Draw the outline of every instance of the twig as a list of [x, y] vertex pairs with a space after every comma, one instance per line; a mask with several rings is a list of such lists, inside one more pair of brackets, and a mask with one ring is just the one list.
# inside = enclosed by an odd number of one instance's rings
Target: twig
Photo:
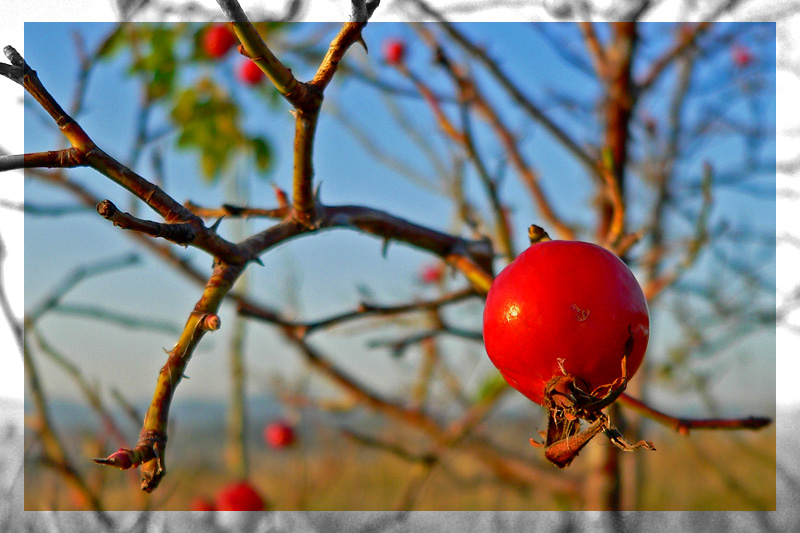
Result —
[[87, 383], [80, 370], [74, 363], [70, 361], [62, 354], [57, 351], [45, 340], [40, 331], [34, 328], [32, 334], [44, 354], [64, 370], [72, 378], [92, 409], [93, 409], [113, 438], [117, 441], [120, 446], [125, 446], [127, 442], [112, 416], [106, 408], [98, 391]]
[[128, 213], [120, 211], [110, 200], [104, 200], [97, 205], [97, 212], [104, 218], [112, 222], [114, 226], [127, 230], [137, 231], [155, 237], [160, 237], [180, 245], [187, 245], [194, 242], [196, 235], [195, 229], [192, 224], [186, 223], [182, 223], [166, 224], [149, 221], [138, 218]]
[[593, 23], [589, 21], [577, 22], [583, 34], [587, 49], [589, 50], [597, 76], [601, 79], [606, 78], [606, 59], [604, 50], [595, 31]]
[[0, 238], [0, 305], [3, 315], [13, 334], [20, 354], [22, 354], [24, 347], [24, 335], [23, 322], [18, 319], [14, 314], [7, 294], [5, 289], [6, 285], [6, 281], [3, 274], [4, 270], [3, 265], [6, 259], [6, 247], [1, 235]]
[[648, 71], [641, 80], [636, 83], [636, 91], [639, 95], [650, 88], [661, 76], [666, 69], [676, 60], [692, 48], [700, 36], [711, 28], [713, 21], [707, 20], [698, 23], [691, 27], [684, 26], [681, 31], [678, 39], [671, 49], [666, 52], [653, 63]]
[[532, 195], [536, 206], [544, 219], [565, 239], [572, 240], [575, 236], [573, 228], [563, 222], [555, 212], [540, 184], [538, 175], [521, 153], [517, 139], [494, 108], [479, 89], [473, 77], [469, 76], [448, 57], [441, 45], [436, 42], [431, 32], [421, 25], [414, 25], [423, 37], [436, 52], [437, 61], [456, 84], [462, 106], [463, 143], [470, 157], [475, 160], [479, 175], [492, 205], [500, 228], [501, 240], [511, 259], [516, 256], [511, 245], [508, 226], [499, 201], [496, 184], [489, 176], [477, 155], [477, 151], [472, 137], [469, 117], [465, 105], [473, 106], [492, 128], [521, 179]]
[[103, 524], [110, 527], [113, 523], [110, 517], [104, 510], [104, 505], [100, 498], [89, 486], [84, 477], [74, 465], [67, 454], [64, 445], [51, 422], [47, 406], [44, 390], [40, 381], [37, 368], [26, 341], [23, 348], [23, 354], [27, 379], [29, 385], [33, 406], [38, 418], [38, 422], [36, 430], [43, 447], [44, 456], [43, 460], [45, 464], [62, 472], [68, 483], [72, 484], [78, 491], [86, 497], [92, 509], [96, 510]]
[[92, 263], [76, 268], [61, 281], [41, 303], [26, 314], [25, 325], [34, 325], [44, 313], [58, 306], [65, 295], [77, 285], [88, 278], [126, 268], [139, 262], [141, 258], [136, 254], [127, 254], [117, 258]]
[[708, 242], [708, 220], [713, 202], [711, 191], [713, 176], [713, 169], [706, 161], [703, 168], [703, 202], [695, 223], [695, 234], [687, 243], [684, 257], [675, 267], [655, 278], [650, 279], [643, 289], [648, 301], [652, 301], [667, 288], [675, 284], [678, 280], [697, 260], [704, 244]]
[[165, 333], [176, 334], [180, 333], [181, 329], [174, 324], [156, 319], [149, 319], [118, 312], [114, 310], [92, 305], [68, 304], [60, 303], [52, 309], [52, 312], [64, 315], [80, 316], [97, 320], [108, 322], [125, 328], [142, 329], [158, 331]]
[[231, 26], [242, 45], [239, 51], [253, 60], [272, 82], [281, 94], [296, 107], [308, 97], [305, 85], [301, 83], [292, 75], [291, 70], [284, 66], [272, 52], [263, 40], [248, 18], [237, 0], [216, 0], [228, 20], [232, 23]]
[[255, 208], [228, 204], [224, 204], [218, 208], [206, 208], [192, 202], [187, 201], [184, 205], [199, 217], [206, 218], [220, 218], [225, 217], [258, 218], [262, 217], [276, 219], [283, 219], [289, 214], [289, 210], [288, 206], [270, 209], [271, 208]]
[[292, 322], [283, 320], [275, 314], [265, 317], [258, 314], [259, 307], [245, 302], [240, 302], [238, 309], [239, 314], [256, 318], [268, 319], [266, 321], [274, 322], [294, 329], [304, 337], [315, 331], [329, 328], [347, 321], [377, 316], [392, 316], [405, 313], [409, 313], [437, 309], [476, 296], [476, 292], [470, 288], [444, 295], [434, 300], [387, 306], [380, 306], [364, 302], [360, 303], [355, 310], [341, 313], [324, 319], [308, 322]]
[[491, 58], [483, 49], [475, 45], [459, 30], [426, 2], [422, 0], [410, 0], [427, 14], [434, 17], [442, 26], [445, 31], [463, 48], [482, 63], [492, 75], [518, 105], [535, 120], [540, 123], [586, 167], [593, 176], [596, 172], [596, 165], [592, 157], [585, 152], [563, 129], [554, 122], [537, 106], [526, 96], [521, 91], [501, 69], [496, 61]]
[[[95, 463], [118, 467], [124, 470], [141, 464], [141, 488], [146, 492], [152, 492], [159, 484], [166, 473], [165, 456], [169, 410], [176, 388], [184, 376], [184, 372], [198, 344], [206, 332], [219, 327], [218, 320], [208, 320], [216, 317], [219, 307], [233, 284], [242, 272], [245, 265], [230, 265], [216, 261], [213, 272], [200, 299], [191, 314], [176, 345], [168, 353], [168, 360], [160, 372], [153, 400], [146, 414], [137, 445], [132, 449], [123, 448], [105, 458], [95, 459]], [[213, 322], [216, 327], [209, 326]]]
[[12, 47], [5, 47], [7, 57], [24, 69], [23, 84], [26, 90], [54, 120], [74, 150], [65, 152], [68, 157], [51, 152], [36, 156], [44, 158], [49, 163], [53, 163], [62, 158], [72, 166], [89, 166], [108, 177], [132, 193], [161, 215], [167, 223], [183, 222], [192, 226], [196, 235], [191, 244], [215, 256], [234, 262], [245, 262], [254, 258], [245, 258], [238, 255], [240, 251], [235, 245], [223, 239], [216, 232], [205, 227], [200, 219], [173, 199], [159, 187], [151, 183], [114, 159], [99, 148], [85, 132], [61, 107], [41, 83], [36, 74]]
[[732, 419], [698, 419], [678, 418], [653, 409], [641, 401], [622, 392], [618, 400], [620, 404], [630, 408], [646, 417], [671, 428], [682, 435], [688, 435], [691, 429], [718, 429], [737, 430], [741, 429], [758, 430], [772, 423], [771, 418], [750, 416], [746, 418]]

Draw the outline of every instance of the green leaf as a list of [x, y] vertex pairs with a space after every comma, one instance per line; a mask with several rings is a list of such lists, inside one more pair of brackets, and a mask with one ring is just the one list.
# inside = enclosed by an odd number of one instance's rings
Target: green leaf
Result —
[[118, 24], [115, 28], [104, 40], [97, 51], [96, 56], [98, 60], [107, 60], [112, 58], [127, 46], [129, 39], [129, 33], [125, 24]]
[[241, 130], [239, 118], [239, 109], [228, 93], [221, 88], [210, 78], [203, 78], [196, 86], [185, 89], [177, 97], [170, 115], [179, 132], [177, 145], [181, 148], [197, 151], [200, 156], [200, 168], [204, 178], [211, 182], [216, 181], [221, 173], [225, 170], [236, 153], [246, 149], [255, 149], [262, 165], [268, 165], [271, 158], [269, 147], [263, 139], [257, 145]]
[[172, 92], [178, 68], [175, 47], [185, 28], [185, 25], [136, 25], [129, 35], [129, 39], [139, 44], [140, 53], [130, 67], [130, 72], [142, 74], [148, 79], [148, 97], [152, 100], [157, 100], [163, 98]]

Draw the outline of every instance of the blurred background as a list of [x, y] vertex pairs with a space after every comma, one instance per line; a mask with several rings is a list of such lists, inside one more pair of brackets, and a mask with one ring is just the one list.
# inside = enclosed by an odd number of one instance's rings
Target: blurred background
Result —
[[[156, 495], [141, 497], [136, 474], [101, 470], [86, 459], [109, 454], [124, 439], [132, 446], [159, 369], [200, 292], [199, 285], [98, 216], [87, 198], [110, 199], [122, 208], [152, 218], [117, 187], [90, 169], [26, 173], [25, 245], [27, 338], [54, 429], [85, 481], [85, 489], [65, 488], [62, 470], [44, 467], [53, 451], [39, 438], [42, 412], [26, 402], [31, 431], [26, 466], [26, 509], [80, 509], [100, 500], [105, 509], [186, 509], [244, 474], [276, 509], [560, 509], [601, 509], [612, 500], [600, 469], [614, 449], [599, 437], [559, 476], [526, 441], [545, 426], [544, 410], [502, 386], [480, 343], [481, 298], [465, 295], [434, 309], [348, 319], [309, 334], [309, 344], [361, 388], [406, 409], [423, 409], [445, 428], [479, 405], [488, 406], [485, 415], [460, 444], [438, 451], [429, 436], [335, 386], [283, 339], [276, 325], [241, 321], [234, 306], [224, 307], [221, 330], [203, 340], [176, 395], [171, 418], [168, 477]], [[316, 178], [323, 203], [366, 205], [451, 234], [491, 237], [498, 253], [496, 272], [526, 246], [526, 227], [533, 222], [560, 236], [598, 241], [607, 196], [580, 156], [596, 157], [611, 140], [607, 126], [608, 84], [598, 79], [586, 27], [570, 24], [463, 24], [452, 27], [370, 24], [363, 34], [371, 53], [353, 47], [326, 98], [315, 147]], [[646, 365], [631, 384], [636, 396], [675, 416], [775, 416], [776, 151], [775, 24], [712, 24], [659, 72], [657, 66], [696, 26], [688, 24], [637, 24], [629, 75], [640, 88], [624, 139], [626, 163], [620, 171], [627, 206], [626, 230], [642, 234], [624, 256], [649, 296], [653, 325]], [[203, 45], [209, 24], [170, 25], [29, 24], [24, 55], [46, 86], [102, 148], [182, 201], [213, 208], [225, 203], [274, 208], [276, 188], [291, 189], [292, 116], [267, 83], [249, 86], [239, 78], [243, 60], [234, 50], [213, 59]], [[338, 229], [296, 240], [265, 255], [236, 288], [279, 313], [282, 321], [312, 323], [357, 309], [360, 302], [385, 308], [445, 300], [468, 290], [467, 282], [428, 255], [393, 242], [383, 255], [379, 239]], [[695, 432], [684, 438], [623, 410], [618, 416], [631, 433], [656, 441], [658, 457], [627, 454], [617, 472], [625, 487], [616, 502], [624, 509], [759, 510], [775, 509], [775, 426], [757, 433]], [[272, 23], [259, 26], [268, 43], [301, 79], [310, 79], [338, 25]], [[433, 60], [437, 46], [473, 81], [514, 142], [510, 145], [477, 105], [460, 105], [452, 73]], [[48, 117], [31, 101], [25, 113], [25, 152], [65, 146]], [[223, 220], [219, 232], [234, 241], [272, 225], [266, 219]], [[477, 156], [442, 131], [440, 110], [450, 123], [474, 136]], [[176, 257], [201, 272], [209, 272], [210, 257], [171, 246]], [[620, 28], [595, 23], [596, 39], [611, 52]], [[291, 446], [277, 445], [264, 434], [275, 424], [291, 428]], [[405, 48], [404, 68], [387, 62], [386, 45], [399, 41]], [[543, 112], [550, 126], [521, 106], [509, 84]], [[546, 197], [554, 215], [545, 215], [537, 195]], [[691, 491], [672, 491], [676, 474]]]

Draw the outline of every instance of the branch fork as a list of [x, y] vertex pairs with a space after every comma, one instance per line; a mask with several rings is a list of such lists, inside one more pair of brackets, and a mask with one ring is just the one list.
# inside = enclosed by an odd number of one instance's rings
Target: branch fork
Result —
[[141, 488], [146, 492], [152, 492], [158, 485], [166, 473], [165, 458], [167, 435], [162, 431], [147, 431], [143, 430], [134, 449], [122, 448], [105, 458], [96, 458], [92, 460], [97, 464], [112, 466], [124, 470], [142, 465], [141, 476]]

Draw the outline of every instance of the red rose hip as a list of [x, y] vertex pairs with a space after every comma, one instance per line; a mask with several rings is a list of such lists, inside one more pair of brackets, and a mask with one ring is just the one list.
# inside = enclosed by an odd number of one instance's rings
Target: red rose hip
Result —
[[263, 77], [263, 73], [256, 63], [251, 60], [248, 60], [241, 64], [239, 71], [239, 77], [245, 84], [253, 86], [258, 85], [261, 81]]
[[227, 486], [220, 490], [216, 497], [216, 510], [221, 511], [262, 511], [266, 509], [266, 505], [264, 500], [251, 484], [246, 481], [242, 481]]
[[405, 58], [405, 43], [398, 39], [390, 39], [384, 42], [384, 59], [388, 64], [397, 65], [403, 62]]
[[221, 24], [210, 26], [203, 36], [203, 46], [206, 53], [211, 57], [217, 59], [224, 56], [237, 42], [236, 37], [227, 25]]
[[296, 437], [293, 426], [286, 422], [281, 421], [277, 422], [274, 422], [266, 426], [264, 430], [264, 438], [268, 445], [277, 449], [288, 447], [294, 445]]
[[509, 384], [534, 402], [544, 405], [545, 385], [553, 378], [568, 374], [583, 381], [589, 391], [612, 383], [622, 375], [621, 362], [627, 343], [633, 342], [626, 364], [628, 379], [632, 377], [641, 364], [649, 338], [649, 316], [646, 300], [638, 283], [629, 269], [616, 255], [597, 245], [575, 241], [546, 241], [533, 244], [506, 267], [495, 279], [487, 296], [483, 319], [484, 341], [488, 356]]

